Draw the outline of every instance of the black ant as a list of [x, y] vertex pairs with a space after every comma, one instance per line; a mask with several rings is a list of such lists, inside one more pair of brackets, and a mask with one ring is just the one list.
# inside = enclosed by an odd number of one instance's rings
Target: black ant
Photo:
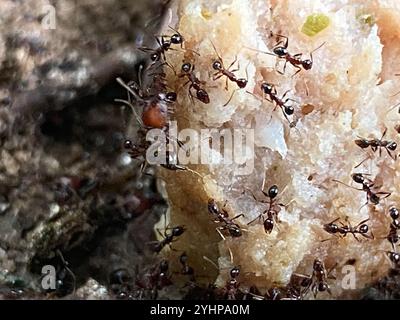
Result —
[[304, 277], [301, 286], [305, 288], [302, 292], [305, 296], [310, 289], [313, 293], [315, 299], [319, 292], [328, 292], [330, 295], [331, 293], [330, 287], [327, 281], [328, 278], [334, 278], [329, 276], [329, 275], [336, 265], [327, 273], [324, 263], [320, 259], [316, 258], [313, 263], [313, 271], [311, 276], [301, 276]]
[[346, 225], [341, 222], [340, 221], [341, 226], [335, 223], [336, 222], [341, 218], [337, 218], [331, 222], [323, 225], [323, 229], [327, 232], [331, 234], [338, 234], [342, 237], [346, 237], [347, 234], [352, 234], [354, 238], [358, 241], [361, 241], [357, 238], [356, 234], [358, 234], [366, 238], [370, 239], [374, 239], [373, 233], [369, 234], [368, 235], [369, 230], [369, 226], [365, 223], [370, 219], [366, 219], [362, 221], [354, 227], [349, 223]]
[[285, 63], [282, 72], [276, 69], [279, 74], [284, 74], [286, 70], [287, 63], [289, 63], [298, 70], [292, 75], [292, 77], [296, 76], [302, 69], [306, 70], [310, 70], [313, 65], [313, 53], [322, 47], [325, 43], [325, 42], [315, 49], [310, 52], [310, 59], [302, 59], [302, 53], [297, 54], [293, 55], [289, 53], [288, 49], [289, 41], [288, 37], [281, 35], [276, 34], [277, 38], [281, 38], [284, 40], [279, 41], [273, 48], [273, 54], [267, 53], [268, 54], [276, 56], [281, 59], [285, 59]]
[[243, 234], [239, 225], [232, 221], [245, 215], [240, 214], [231, 219], [230, 220], [228, 212], [224, 209], [220, 209], [214, 199], [209, 199], [208, 204], [208, 212], [212, 214], [216, 223], [221, 223], [222, 225], [216, 228], [217, 231], [225, 241], [225, 238], [221, 232], [222, 231], [227, 230], [232, 237], [239, 237]]
[[[279, 192], [278, 186], [274, 185], [269, 188], [267, 193], [261, 189], [261, 191], [269, 200], [261, 200], [257, 199], [253, 193], [251, 192], [252, 197], [258, 202], [264, 203], [268, 204], [268, 208], [258, 216], [254, 219], [248, 223], [248, 225], [252, 224], [255, 220], [263, 218], [263, 223], [264, 229], [267, 234], [271, 233], [274, 227], [275, 223], [279, 223], [278, 215], [282, 207], [286, 207], [282, 204], [276, 203], [277, 199], [276, 198]], [[265, 220], [265, 213], [268, 216]]]
[[179, 260], [180, 264], [182, 265], [181, 274], [184, 275], [188, 275], [193, 282], [194, 280], [194, 269], [189, 265], [188, 264], [188, 257], [185, 251], [180, 255]]
[[390, 242], [392, 246], [395, 251], [395, 245], [400, 239], [398, 232], [400, 228], [400, 223], [398, 219], [400, 215], [398, 209], [392, 206], [389, 210], [389, 214], [392, 220], [391, 224], [390, 225], [390, 229], [388, 234], [385, 238]]
[[288, 116], [293, 115], [294, 111], [294, 109], [292, 105], [287, 105], [287, 101], [292, 101], [296, 102], [294, 99], [288, 98], [285, 99], [286, 95], [290, 92], [290, 90], [286, 91], [282, 97], [280, 98], [278, 97], [277, 92], [275, 85], [265, 82], [264, 81], [261, 85], [261, 89], [263, 93], [264, 99], [272, 103], [275, 103], [275, 108], [272, 110], [275, 110], [279, 106], [285, 118], [289, 123], [292, 128], [293, 124], [289, 119]]
[[150, 292], [151, 299], [157, 299], [158, 290], [163, 288], [172, 284], [168, 271], [169, 269], [169, 262], [163, 258], [156, 266], [152, 267], [150, 271], [145, 274], [139, 279], [137, 276], [135, 284], [143, 291], [146, 290]]
[[[163, 239], [159, 241], [157, 241], [151, 242], [154, 244], [153, 248], [154, 252], [159, 253], [167, 244], [173, 250], [171, 246], [171, 243], [177, 239], [175, 239], [183, 234], [185, 230], [184, 226], [177, 226], [170, 228], [165, 226], [164, 230], [164, 234], [158, 229], [156, 229], [158, 233]], [[168, 234], [167, 230], [171, 230], [170, 234], [169, 232]], [[165, 218], [165, 224], [166, 222], [166, 216], [164, 216]]]
[[205, 104], [206, 104], [210, 103], [210, 99], [208, 94], [205, 89], [201, 87], [206, 83], [203, 81], [199, 80], [195, 74], [194, 75], [195, 66], [190, 63], [187, 62], [182, 64], [181, 70], [182, 72], [177, 76], [180, 78], [186, 77], [188, 80], [183, 86], [183, 87], [190, 83], [189, 90], [189, 96], [193, 103], [194, 103], [193, 98], [193, 96], [190, 89], [194, 89], [196, 92], [196, 98]]
[[386, 253], [390, 261], [397, 267], [400, 265], [400, 254], [396, 253], [398, 252], [387, 251], [384, 253]]
[[[387, 128], [386, 128], [383, 133], [381, 138], [379, 139], [369, 139], [361, 138], [354, 141], [356, 145], [363, 149], [369, 148], [370, 147], [373, 152], [376, 152], [379, 148], [379, 156], [382, 156], [381, 155], [382, 148], [384, 148], [392, 159], [396, 160], [397, 157], [392, 155], [391, 151], [395, 151], [397, 147], [397, 143], [395, 141], [383, 140], [387, 132]], [[364, 161], [360, 163], [357, 167], [361, 165], [365, 160]]]
[[230, 300], [234, 300], [238, 299], [237, 294], [238, 296], [239, 287], [240, 285], [237, 279], [239, 277], [240, 273], [240, 268], [235, 266], [230, 271], [230, 278], [226, 283], [225, 287], [223, 288], [222, 289], [222, 293], [223, 299]]
[[[219, 55], [213, 43], [212, 44], [212, 45], [215, 51], [218, 58], [218, 59], [213, 62], [212, 67], [216, 72], [215, 72], [213, 76], [213, 80], [215, 81], [219, 79], [224, 76], [226, 77], [226, 81], [225, 90], [228, 90], [228, 80], [229, 80], [236, 83], [239, 88], [241, 89], [245, 88], [248, 82], [248, 80], [243, 78], [237, 78], [234, 72], [238, 71], [240, 67], [236, 68], [238, 69], [230, 70], [237, 60], [236, 56], [233, 62], [232, 62], [228, 68], [225, 68], [222, 57]], [[224, 105], [225, 106], [230, 102], [235, 92], [236, 91], [234, 91], [229, 99]]]
[[165, 53], [169, 50], [175, 50], [170, 47], [173, 45], [180, 45], [182, 49], [184, 40], [183, 36], [176, 30], [170, 27], [170, 28], [176, 33], [170, 36], [161, 36], [161, 40], [156, 37], [156, 40], [159, 46], [155, 49], [146, 47], [140, 47], [139, 50], [150, 53], [150, 59], [152, 63], [150, 67], [160, 60], [162, 58], [167, 65], [169, 65], [166, 60]]
[[[369, 174], [355, 173], [351, 175], [352, 179], [355, 183], [363, 185], [361, 189], [355, 188], [342, 182], [335, 179], [332, 180], [335, 182], [340, 183], [346, 186], [354, 189], [357, 190], [366, 192], [367, 201], [366, 203], [367, 205], [369, 201], [370, 202], [374, 205], [378, 205], [382, 199], [384, 199], [390, 196], [392, 194], [389, 192], [376, 192], [372, 191], [373, 186], [374, 188], [375, 183], [370, 179], [366, 177]], [[379, 197], [382, 195], [384, 197]]]

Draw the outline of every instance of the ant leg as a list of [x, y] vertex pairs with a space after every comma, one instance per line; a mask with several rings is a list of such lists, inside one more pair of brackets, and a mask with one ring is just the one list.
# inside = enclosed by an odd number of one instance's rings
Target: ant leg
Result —
[[231, 221], [232, 221], [240, 217], [244, 217], [244, 214], [240, 214], [236, 216], [231, 219]]
[[339, 183], [355, 190], [361, 191], [365, 191], [362, 189], [356, 188], [340, 181], [335, 179], [332, 179], [333, 182]]
[[277, 59], [276, 63], [275, 64], [275, 69], [279, 74], [284, 75], [285, 73], [285, 72], [287, 61], [285, 61], [284, 68], [283, 68], [284, 70], [282, 71], [278, 69], [278, 65], [280, 61], [280, 59]]
[[[234, 60], [227, 69], [228, 71], [237, 61], [237, 55], [235, 55], [235, 59]], [[236, 72], [238, 70], [237, 68]], [[234, 72], [233, 70], [232, 72]]]
[[213, 81], [215, 81], [219, 79], [224, 75], [219, 72], [218, 72], [214, 74], [213, 77]]
[[289, 42], [288, 37], [278, 34], [275, 34], [278, 39], [281, 38], [285, 39], [284, 40], [284, 48], [287, 49]]
[[256, 218], [246, 224], [248, 225], [252, 224], [254, 221], [259, 220], [261, 219], [262, 215], [263, 214], [261, 214], [256, 217]]
[[262, 200], [257, 199], [253, 192], [251, 192], [253, 191], [249, 189], [245, 189], [242, 194], [245, 194], [246, 191], [250, 192], [251, 195], [255, 201], [262, 203], [269, 203], [268, 201]]
[[220, 230], [224, 230], [224, 227], [217, 227], [216, 230], [224, 241], [226, 240], [226, 239], [223, 234], [222, 234]]
[[[283, 100], [286, 96], [291, 90], [287, 90], [283, 95], [281, 99]], [[286, 101], [285, 100], [285, 102], [286, 102]]]
[[293, 66], [298, 70], [292, 75], [292, 78], [296, 76], [300, 71], [302, 71], [301, 67], [297, 66]]
[[229, 99], [223, 106], [223, 107], [227, 106], [232, 99], [237, 90], [234, 90], [231, 95]]

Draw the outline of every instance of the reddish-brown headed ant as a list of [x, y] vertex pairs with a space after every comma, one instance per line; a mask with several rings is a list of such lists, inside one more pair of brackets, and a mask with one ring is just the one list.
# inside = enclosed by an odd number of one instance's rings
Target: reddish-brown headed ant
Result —
[[[238, 71], [239, 67], [233, 70], [230, 70], [237, 60], [236, 56], [233, 62], [232, 62], [228, 68], [225, 68], [222, 57], [219, 55], [213, 43], [212, 44], [212, 45], [218, 58], [218, 59], [213, 62], [212, 64], [212, 68], [216, 71], [213, 76], [214, 81], [219, 79], [224, 76], [226, 77], [226, 81], [225, 90], [228, 90], [228, 82], [229, 80], [237, 84], [237, 86], [241, 89], [245, 88], [248, 82], [248, 80], [243, 78], [237, 78], [234, 72]], [[230, 102], [236, 90], [235, 90], [229, 99], [224, 105], [225, 106]]]
[[[263, 219], [263, 223], [264, 229], [266, 233], [271, 233], [274, 227], [275, 223], [279, 223], [278, 215], [281, 209], [281, 207], [285, 207], [285, 205], [278, 203], [276, 198], [279, 192], [278, 186], [274, 185], [269, 188], [268, 193], [262, 190], [261, 191], [269, 200], [261, 200], [257, 199], [255, 195], [251, 192], [252, 197], [258, 202], [269, 204], [266, 210], [254, 219], [247, 224], [249, 225], [251, 224], [258, 219], [258, 220]], [[267, 218], [264, 218], [266, 214]]]
[[233, 267], [230, 271], [230, 278], [226, 283], [225, 287], [223, 288], [222, 289], [222, 295], [223, 299], [230, 300], [234, 300], [238, 299], [239, 287], [240, 285], [237, 279], [240, 275], [240, 271], [239, 267]]
[[220, 209], [214, 199], [209, 199], [208, 204], [208, 212], [214, 216], [214, 221], [217, 223], [221, 223], [221, 226], [215, 228], [224, 240], [225, 238], [221, 232], [222, 231], [227, 230], [232, 237], [239, 237], [242, 235], [242, 231], [239, 225], [232, 221], [245, 215], [240, 214], [231, 219], [228, 213], [225, 209]]
[[277, 39], [282, 38], [283, 40], [278, 41], [276, 45], [272, 48], [273, 54], [265, 52], [268, 54], [276, 56], [281, 59], [285, 60], [283, 71], [276, 69], [279, 74], [284, 74], [286, 70], [287, 63], [290, 63], [293, 67], [297, 69], [297, 70], [292, 77], [298, 74], [302, 69], [306, 70], [310, 70], [313, 65], [313, 53], [322, 47], [325, 43], [325, 42], [315, 49], [310, 52], [310, 59], [302, 59], [302, 53], [297, 54], [293, 55], [289, 53], [288, 49], [289, 41], [288, 37], [281, 35], [277, 34]]
[[[352, 234], [354, 238], [358, 241], [361, 241], [357, 238], [356, 234], [358, 234], [366, 238], [370, 239], [374, 239], [373, 233], [369, 234], [368, 235], [369, 230], [369, 226], [365, 223], [370, 219], [365, 219], [355, 226], [354, 227], [349, 223], [346, 225], [341, 222], [339, 217], [331, 222], [323, 225], [323, 229], [327, 232], [334, 235], [338, 234], [342, 237], [346, 237], [347, 234]], [[338, 220], [341, 225], [335, 224]]]
[[[361, 189], [360, 189], [353, 187], [335, 179], [332, 180], [335, 182], [340, 183], [344, 185], [353, 189], [366, 192], [367, 201], [366, 204], [370, 203], [374, 205], [378, 205], [382, 199], [389, 197], [392, 194], [389, 192], [382, 192], [384, 191], [377, 192], [371, 191], [375, 184], [371, 179], [367, 178], [367, 176], [369, 174], [355, 173], [351, 175], [352, 179], [355, 183], [363, 185]], [[379, 197], [382, 195], [384, 197]]]

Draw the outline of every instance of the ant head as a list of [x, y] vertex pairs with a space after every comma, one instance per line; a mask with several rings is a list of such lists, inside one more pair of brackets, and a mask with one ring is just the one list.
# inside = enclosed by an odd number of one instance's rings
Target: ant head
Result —
[[230, 270], [230, 274], [231, 278], [236, 278], [240, 275], [240, 271], [239, 267], [235, 267]]
[[172, 235], [176, 237], [182, 235], [184, 233], [185, 229], [183, 226], [176, 226], [178, 227], [174, 227], [172, 230]]
[[305, 70], [309, 70], [311, 69], [313, 65], [313, 61], [309, 59], [306, 59], [302, 61], [302, 65]]
[[268, 196], [272, 199], [273, 199], [278, 195], [279, 191], [278, 187], [275, 185], [274, 185], [270, 187], [268, 191]]
[[367, 233], [369, 229], [368, 225], [364, 224], [362, 224], [359, 228], [359, 232], [363, 234], [366, 234]]
[[365, 179], [364, 178], [362, 174], [358, 173], [354, 174], [352, 174], [352, 178], [354, 182], [361, 184], [363, 184]]
[[387, 148], [392, 151], [395, 151], [397, 147], [397, 143], [393, 141], [391, 142], [387, 145]]
[[316, 260], [315, 258], [313, 265], [313, 269], [316, 271], [322, 271], [324, 270], [324, 266], [322, 262], [322, 261], [317, 258]]
[[285, 48], [281, 46], [279, 46], [273, 49], [274, 54], [275, 54], [279, 57], [283, 57], [287, 55], [288, 54], [288, 50]]
[[221, 61], [217, 60], [213, 62], [212, 67], [213, 69], [219, 71], [220, 69], [221, 71], [223, 67]]
[[328, 284], [326, 282], [322, 281], [320, 282], [319, 282], [318, 286], [318, 290], [319, 292], [323, 292], [328, 290]]
[[191, 71], [192, 67], [191, 63], [184, 63], [181, 68], [182, 72], [187, 73]]
[[400, 255], [398, 253], [389, 251], [388, 253], [387, 253], [390, 260], [394, 263], [398, 264], [400, 261]]
[[154, 53], [150, 55], [150, 59], [154, 62], [159, 60], [160, 55], [158, 53]]
[[196, 97], [202, 102], [206, 104], [207, 104], [211, 101], [210, 100], [208, 93], [203, 89], [198, 89], [196, 93]]
[[261, 85], [261, 88], [264, 93], [268, 95], [269, 94], [271, 94], [273, 89], [273, 85], [265, 82], [264, 81]]
[[182, 36], [178, 33], [174, 34], [170, 37], [170, 39], [171, 43], [174, 44], [182, 44], [184, 40]]
[[229, 228], [229, 232], [232, 237], [240, 237], [242, 234], [240, 227], [238, 225], [234, 225]]
[[285, 106], [284, 109], [286, 114], [288, 115], [292, 115], [294, 112], [294, 107], [292, 106]]
[[399, 218], [400, 215], [398, 209], [394, 207], [391, 207], [389, 210], [390, 217], [394, 220]]
[[173, 92], [168, 92], [165, 97], [168, 103], [169, 102], [175, 102], [177, 99], [177, 93]]
[[127, 149], [132, 149], [134, 146], [133, 142], [130, 140], [128, 139], [124, 141], [124, 148]]
[[368, 148], [370, 145], [369, 141], [365, 139], [358, 139], [354, 141], [356, 145], [363, 149]]
[[247, 79], [242, 78], [238, 78], [240, 79], [237, 79], [237, 84], [241, 89], [246, 87], [247, 83], [248, 83]]
[[271, 233], [272, 231], [274, 226], [274, 222], [272, 218], [267, 218], [264, 222], [263, 224], [265, 232], [267, 233]]
[[168, 271], [169, 267], [169, 265], [168, 261], [164, 259], [164, 260], [161, 261], [159, 265], [159, 267], [161, 272], [164, 272]]

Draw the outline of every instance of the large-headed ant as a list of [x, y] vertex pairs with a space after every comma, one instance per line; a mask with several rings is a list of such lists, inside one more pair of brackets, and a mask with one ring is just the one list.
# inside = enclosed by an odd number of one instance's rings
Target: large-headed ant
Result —
[[302, 59], [302, 53], [292, 55], [288, 50], [289, 41], [288, 37], [281, 35], [276, 34], [277, 38], [281, 38], [283, 40], [278, 41], [276, 45], [272, 48], [273, 54], [267, 53], [268, 54], [273, 55], [281, 59], [285, 59], [285, 63], [282, 72], [276, 69], [279, 74], [284, 74], [286, 70], [287, 63], [289, 63], [297, 70], [292, 77], [298, 74], [302, 69], [306, 70], [310, 70], [313, 65], [313, 53], [322, 47], [325, 43], [325, 42], [315, 49], [310, 52], [310, 59]]
[[[258, 202], [269, 204], [268, 205], [267, 209], [262, 212], [261, 214], [247, 224], [249, 225], [258, 219], [259, 220], [263, 217], [263, 223], [264, 229], [267, 234], [271, 233], [274, 227], [275, 223], [279, 223], [278, 215], [282, 207], [286, 206], [278, 202], [276, 198], [279, 192], [278, 186], [274, 185], [269, 188], [268, 192], [261, 190], [264, 196], [268, 197], [268, 200], [261, 200], [257, 199], [253, 193], [251, 192], [252, 197]], [[265, 219], [265, 215], [267, 216]]]
[[286, 95], [290, 92], [290, 90], [286, 91], [282, 97], [278, 97], [277, 92], [275, 85], [265, 82], [264, 81], [261, 85], [261, 91], [262, 89], [264, 99], [270, 102], [275, 103], [275, 108], [272, 110], [274, 110], [278, 107], [280, 108], [285, 118], [289, 123], [291, 127], [295, 125], [290, 121], [288, 117], [289, 116], [293, 115], [294, 111], [294, 109], [292, 105], [288, 105], [287, 102], [292, 101], [296, 102], [294, 99], [288, 98], [285, 99]]
[[358, 241], [360, 241], [358, 237], [357, 239], [356, 233], [368, 239], [374, 239], [374, 237], [372, 233], [368, 235], [369, 230], [369, 226], [365, 223], [370, 219], [366, 219], [362, 221], [355, 226], [353, 227], [350, 223], [350, 222], [346, 225], [341, 222], [340, 223], [341, 225], [334, 223], [341, 219], [339, 217], [331, 222], [323, 225], [323, 229], [327, 232], [334, 235], [338, 234], [342, 237], [346, 237], [347, 234], [352, 234], [354, 238]]
[[[386, 128], [383, 133], [381, 138], [379, 139], [367, 139], [360, 137], [356, 140], [354, 141], [356, 145], [363, 149], [371, 148], [372, 151], [375, 152], [379, 149], [379, 156], [381, 156], [382, 148], [386, 150], [390, 157], [394, 160], [396, 160], [397, 156], [392, 154], [391, 151], [395, 151], [397, 147], [397, 143], [394, 141], [387, 140], [383, 140], [387, 132], [387, 128]], [[365, 160], [360, 163], [360, 164], [356, 166], [356, 168], [360, 166]]]
[[363, 185], [361, 189], [353, 187], [335, 179], [332, 180], [335, 182], [340, 183], [346, 186], [354, 189], [357, 190], [366, 192], [367, 201], [366, 204], [370, 203], [374, 205], [378, 205], [382, 199], [389, 197], [392, 193], [388, 192], [379, 191], [381, 192], [375, 192], [371, 189], [375, 186], [375, 184], [372, 180], [368, 178], [368, 174], [356, 173], [355, 173], [351, 175], [352, 179], [355, 183]]
[[225, 238], [221, 232], [222, 231], [227, 230], [232, 237], [239, 237], [242, 235], [242, 231], [239, 225], [232, 221], [245, 215], [240, 214], [231, 219], [228, 213], [224, 208], [220, 209], [214, 199], [209, 199], [208, 204], [208, 212], [214, 216], [214, 221], [217, 223], [221, 223], [221, 226], [215, 228], [224, 240]]
[[183, 63], [183, 64], [181, 68], [181, 73], [177, 76], [180, 78], [186, 77], [189, 80], [182, 86], [184, 87], [188, 84], [190, 83], [189, 90], [189, 96], [194, 104], [193, 97], [191, 90], [194, 89], [196, 92], [196, 97], [197, 99], [205, 104], [209, 104], [210, 100], [209, 96], [205, 89], [202, 88], [202, 85], [205, 85], [205, 82], [198, 79], [194, 72], [195, 66], [188, 62]]
[[[214, 81], [219, 79], [224, 76], [226, 77], [226, 81], [225, 90], [228, 90], [228, 82], [229, 80], [237, 84], [237, 86], [241, 89], [245, 88], [248, 82], [248, 80], [243, 78], [237, 78], [234, 72], [238, 71], [239, 67], [233, 70], [231, 70], [232, 66], [236, 63], [237, 59], [237, 57], [236, 56], [233, 62], [232, 62], [228, 68], [225, 68], [222, 57], [219, 55], [213, 43], [212, 44], [212, 45], [218, 58], [218, 59], [213, 62], [212, 64], [212, 68], [216, 71], [213, 76]], [[224, 105], [225, 106], [230, 102], [233, 96], [236, 91], [234, 91], [229, 99]]]

